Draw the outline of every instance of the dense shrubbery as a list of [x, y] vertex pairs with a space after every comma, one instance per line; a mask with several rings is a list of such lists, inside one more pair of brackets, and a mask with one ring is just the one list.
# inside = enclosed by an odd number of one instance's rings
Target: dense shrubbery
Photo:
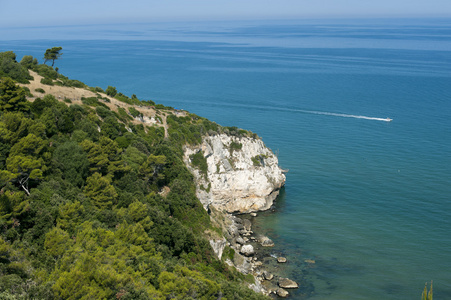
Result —
[[[115, 114], [95, 98], [83, 99], [83, 106], [73, 104], [69, 106], [49, 95], [30, 103], [26, 101], [23, 90], [10, 79], [2, 78], [0, 84], [0, 299], [219, 299], [255, 299], [264, 298], [241, 285], [245, 277], [216, 259], [208, 241], [201, 236], [204, 231], [211, 228], [209, 217], [196, 197], [193, 177], [184, 165], [182, 146], [186, 142], [197, 143], [207, 130], [219, 130], [217, 125], [204, 119], [191, 116], [184, 118], [168, 116], [170, 138], [165, 140], [163, 127], [151, 127], [144, 129], [143, 125], [128, 125], [132, 132], [128, 132], [117, 116], [126, 119], [124, 112]], [[22, 64], [38, 69], [31, 58], [27, 58]], [[163, 187], [168, 187], [169, 193], [164, 197], [159, 194]]]
[[0, 78], [6, 76], [7, 76], [18, 82], [23, 83], [28, 83], [32, 78], [27, 69], [24, 65], [20, 64], [16, 61], [16, 55], [11, 50], [6, 52], [0, 52]]

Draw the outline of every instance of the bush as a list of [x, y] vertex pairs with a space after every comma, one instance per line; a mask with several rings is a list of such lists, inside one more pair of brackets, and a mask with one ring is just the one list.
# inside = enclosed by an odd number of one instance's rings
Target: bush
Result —
[[16, 60], [16, 55], [11, 50], [6, 52], [0, 52], [0, 77], [9, 77], [14, 80], [21, 83], [29, 83], [29, 80], [34, 79], [29, 73], [26, 67], [20, 64]]
[[101, 106], [97, 106], [96, 109], [96, 113], [103, 119], [104, 119], [110, 116], [114, 116], [114, 114], [110, 111], [108, 107]]
[[195, 154], [190, 155], [190, 159], [193, 166], [198, 168], [201, 172], [202, 174], [207, 175], [208, 170], [208, 166], [207, 161], [203, 154], [203, 151], [200, 151]]
[[106, 94], [112, 97], [114, 97], [117, 93], [117, 89], [115, 87], [109, 86], [108, 86], [106, 90], [105, 89]]
[[21, 65], [28, 69], [32, 69], [34, 67], [38, 65], [38, 63], [37, 59], [30, 55], [25, 55], [20, 62]]
[[131, 115], [135, 118], [139, 116], [142, 116], [142, 114], [137, 110], [133, 107], [129, 107], [129, 111]]
[[38, 88], [36, 89], [35, 90], [35, 91], [41, 93], [45, 93], [45, 92], [42, 88]]
[[232, 141], [230, 145], [230, 152], [232, 153], [233, 151], [237, 151], [241, 150], [243, 145], [240, 143], [238, 143], [234, 141]]
[[48, 78], [42, 78], [40, 82], [43, 84], [48, 85], [49, 85], [53, 86], [54, 84], [52, 79]]
[[58, 73], [50, 66], [40, 64], [42, 65], [37, 65], [33, 67], [33, 71], [37, 72], [40, 75], [46, 78], [51, 78], [49, 79], [56, 80], [58, 77]]

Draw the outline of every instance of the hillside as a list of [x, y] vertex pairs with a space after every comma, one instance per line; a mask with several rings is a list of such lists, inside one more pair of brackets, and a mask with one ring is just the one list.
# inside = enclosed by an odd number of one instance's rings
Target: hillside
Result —
[[196, 196], [196, 181], [184, 162], [184, 149], [201, 144], [204, 137], [225, 134], [237, 137], [256, 137], [252, 133], [232, 127], [224, 127], [199, 116], [121, 94], [112, 87], [105, 89], [89, 87], [79, 81], [69, 79], [58, 73], [52, 67], [38, 64], [36, 59], [26, 55], [19, 64], [13, 52], [2, 52], [0, 59], [0, 299], [266, 299], [247, 287], [255, 281], [252, 275], [244, 275], [225, 263], [226, 257], [216, 256], [208, 239], [222, 239], [223, 229], [213, 221]]

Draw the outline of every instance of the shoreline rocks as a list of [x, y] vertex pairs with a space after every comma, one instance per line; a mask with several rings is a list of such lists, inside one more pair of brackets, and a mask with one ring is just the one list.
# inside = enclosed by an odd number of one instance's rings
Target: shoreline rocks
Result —
[[273, 241], [267, 237], [266, 236], [262, 236], [258, 239], [260, 243], [263, 247], [273, 247], [275, 245]]
[[282, 298], [285, 298], [289, 296], [289, 292], [282, 288], [278, 288], [276, 291], [276, 295]]
[[278, 257], [277, 260], [278, 263], [286, 263], [287, 261], [288, 260], [284, 257]]
[[299, 288], [298, 284], [294, 281], [287, 278], [279, 278], [278, 283], [279, 287], [280, 287], [284, 289], [295, 289]]
[[244, 255], [249, 257], [250, 256], [254, 255], [255, 251], [254, 252], [254, 247], [252, 245], [246, 244], [248, 245], [243, 245], [241, 248], [240, 253]]

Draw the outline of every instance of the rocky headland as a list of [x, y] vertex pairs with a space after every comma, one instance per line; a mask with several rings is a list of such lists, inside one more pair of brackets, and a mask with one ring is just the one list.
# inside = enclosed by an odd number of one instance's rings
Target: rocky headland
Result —
[[[278, 195], [280, 189], [285, 183], [286, 178], [282, 170], [279, 166], [277, 157], [266, 147], [261, 139], [255, 136], [236, 136], [224, 133], [205, 136], [202, 143], [198, 146], [186, 148], [185, 153], [185, 163], [195, 176], [197, 184], [197, 196], [206, 209], [213, 205], [216, 209], [230, 213], [247, 213], [269, 209]], [[203, 169], [194, 167], [191, 160], [195, 154], [202, 155], [207, 167]]]
[[[259, 249], [274, 246], [274, 242], [269, 238], [254, 232], [249, 218], [256, 217], [256, 212], [267, 210], [271, 207], [279, 194], [279, 190], [284, 186], [286, 178], [283, 170], [279, 166], [277, 157], [270, 149], [266, 147], [261, 139], [255, 135], [239, 135], [227, 133], [206, 135], [200, 145], [185, 148], [184, 159], [185, 163], [194, 176], [197, 186], [197, 195], [204, 207], [209, 213], [212, 221], [216, 226], [222, 229], [223, 237], [211, 237], [210, 243], [218, 258], [223, 260], [229, 265], [234, 267], [243, 274], [252, 274], [256, 281], [250, 287], [256, 291], [266, 294], [273, 294], [285, 298], [289, 293], [284, 289], [297, 288], [297, 284], [284, 285], [290, 279], [284, 279], [272, 273], [265, 267], [263, 254], [259, 253]], [[241, 214], [248, 214], [244, 218]], [[278, 260], [272, 256], [270, 259]]]

